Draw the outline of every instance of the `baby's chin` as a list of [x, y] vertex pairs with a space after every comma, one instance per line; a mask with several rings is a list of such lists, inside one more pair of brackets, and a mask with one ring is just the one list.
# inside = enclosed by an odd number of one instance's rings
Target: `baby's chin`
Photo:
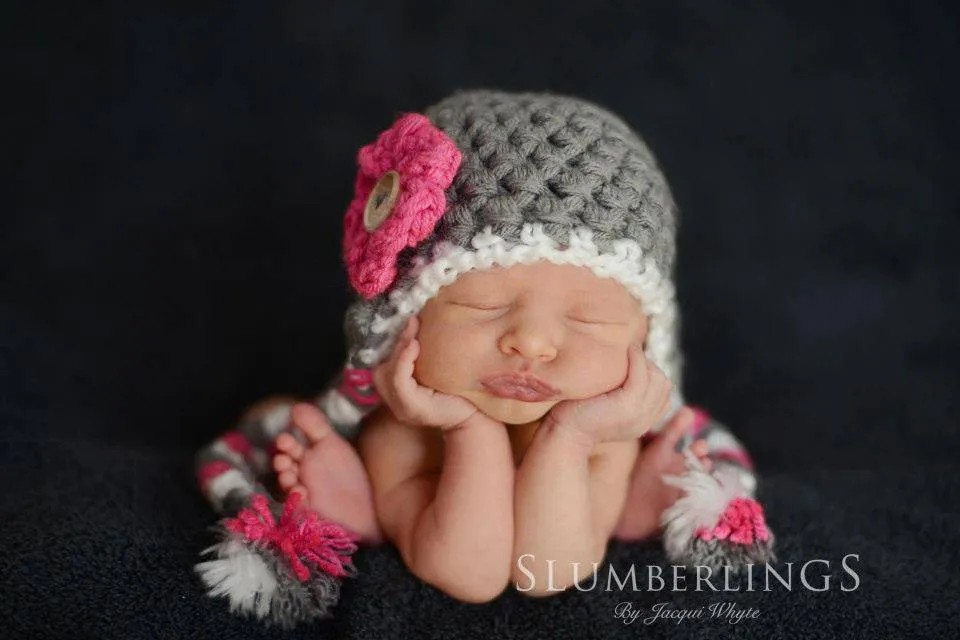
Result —
[[534, 403], [511, 399], [500, 398], [483, 393], [470, 394], [466, 397], [482, 412], [493, 419], [508, 425], [521, 425], [530, 423], [541, 419], [557, 404], [556, 400]]

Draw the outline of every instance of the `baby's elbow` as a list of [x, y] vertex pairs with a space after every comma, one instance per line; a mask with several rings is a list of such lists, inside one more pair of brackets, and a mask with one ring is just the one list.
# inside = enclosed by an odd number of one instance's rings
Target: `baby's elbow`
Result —
[[498, 598], [505, 590], [509, 583], [507, 579], [498, 581], [494, 580], [476, 581], [467, 581], [460, 583], [451, 585], [448, 589], [443, 590], [452, 597], [467, 603], [478, 604], [482, 604], [490, 602]]
[[433, 570], [426, 570], [422, 567], [418, 567], [414, 573], [421, 579], [451, 597], [463, 602], [478, 604], [490, 602], [500, 596], [509, 584], [509, 571], [479, 571], [475, 572], [451, 570], [447, 567], [437, 567]]
[[553, 576], [537, 575], [528, 571], [521, 570], [515, 571], [512, 577], [512, 584], [516, 590], [518, 592], [525, 596], [535, 598], [544, 598], [556, 595], [567, 590], [570, 586], [556, 580]]

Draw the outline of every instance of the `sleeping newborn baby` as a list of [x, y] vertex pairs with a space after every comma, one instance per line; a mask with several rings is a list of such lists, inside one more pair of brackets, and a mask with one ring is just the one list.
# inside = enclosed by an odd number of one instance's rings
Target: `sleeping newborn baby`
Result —
[[[293, 420], [310, 440], [306, 448], [286, 433], [277, 442], [282, 453], [274, 459], [282, 488], [305, 494], [312, 506], [373, 542], [382, 535], [396, 545], [410, 569], [422, 579], [465, 601], [493, 599], [513, 580], [532, 595], [560, 591], [572, 584], [574, 563], [579, 562], [579, 578], [589, 577], [593, 563], [601, 563], [607, 543], [624, 511], [631, 474], [638, 457], [639, 438], [663, 417], [669, 406], [670, 381], [642, 354], [648, 326], [639, 303], [616, 280], [598, 277], [585, 267], [540, 262], [468, 272], [439, 291], [407, 325], [391, 357], [375, 370], [375, 385], [386, 402], [365, 424], [359, 438], [362, 467], [314, 406], [297, 406]], [[674, 489], [659, 482], [659, 474], [676, 470], [678, 460], [662, 455], [638, 468], [638, 483], [651, 491], [638, 491], [620, 534], [640, 538], [654, 531]], [[693, 420], [685, 409], [672, 432], [674, 443]], [[558, 560], [551, 583], [546, 579], [547, 559]], [[369, 474], [372, 493], [367, 490], [362, 466]], [[520, 571], [521, 565], [536, 577], [532, 580]], [[353, 485], [345, 492], [342, 483], [348, 477]]]
[[[526, 584], [517, 559], [529, 555], [522, 565], [536, 577], [531, 593], [547, 593], [546, 559], [563, 560], [555, 569], [552, 585], [556, 592], [572, 584], [572, 563], [580, 562], [580, 579], [588, 576], [593, 562], [599, 563], [623, 510], [641, 436], [663, 417], [668, 408], [670, 383], [642, 353], [648, 325], [638, 302], [616, 280], [598, 277], [585, 267], [540, 262], [466, 273], [439, 291], [407, 325], [391, 357], [376, 369], [375, 384], [386, 403], [363, 425], [358, 447], [373, 490], [370, 504], [362, 473], [349, 448], [329, 441], [338, 438], [315, 407], [298, 407], [293, 420], [310, 439], [306, 448], [289, 435], [280, 438], [275, 463], [284, 489], [304, 493], [312, 506], [374, 542], [381, 534], [396, 545], [413, 573], [461, 600], [482, 601], [497, 596], [511, 580]], [[643, 502], [662, 502], [668, 486], [638, 498], [637, 510], [649, 516], [639, 524], [635, 514], [623, 532], [638, 537], [657, 528], [659, 516], [643, 508]], [[331, 491], [347, 468], [354, 486], [348, 491]], [[658, 477], [666, 468], [644, 468]], [[315, 456], [323, 460], [322, 466], [310, 464]], [[324, 449], [337, 446], [336, 457]], [[690, 415], [679, 423], [689, 427]]]
[[[672, 281], [677, 211], [666, 182], [647, 146], [616, 115], [583, 100], [555, 95], [473, 91], [456, 93], [421, 114], [406, 114], [359, 153], [355, 196], [345, 216], [344, 255], [350, 282], [359, 296], [346, 316], [348, 358], [342, 374], [313, 403], [267, 402], [248, 412], [239, 430], [201, 453], [199, 475], [205, 492], [223, 514], [235, 513], [263, 490], [250, 477], [263, 473], [268, 445], [280, 491], [303, 498], [311, 510], [371, 543], [390, 541], [414, 574], [454, 597], [475, 602], [493, 599], [509, 585], [531, 595], [554, 594], [590, 577], [602, 561], [611, 536], [632, 541], [661, 533], [672, 561], [716, 567], [770, 558], [772, 538], [751, 495], [755, 484], [748, 455], [730, 433], [703, 412], [684, 406], [679, 384], [678, 314]], [[235, 524], [226, 527], [250, 538], [249, 529]], [[215, 587], [210, 565], [204, 581]]]

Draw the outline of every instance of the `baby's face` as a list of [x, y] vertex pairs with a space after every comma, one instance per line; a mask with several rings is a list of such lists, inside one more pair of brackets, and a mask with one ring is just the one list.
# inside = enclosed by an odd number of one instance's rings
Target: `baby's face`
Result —
[[[540, 419], [561, 400], [589, 398], [619, 387], [626, 378], [629, 347], [645, 342], [648, 326], [639, 303], [615, 279], [597, 277], [589, 268], [544, 262], [468, 272], [443, 289], [421, 309], [418, 337], [421, 348], [415, 367], [415, 377], [421, 385], [466, 398], [490, 417], [508, 424], [525, 424]], [[528, 392], [495, 379], [496, 375], [519, 374], [535, 376], [548, 385], [546, 397], [523, 395]]]

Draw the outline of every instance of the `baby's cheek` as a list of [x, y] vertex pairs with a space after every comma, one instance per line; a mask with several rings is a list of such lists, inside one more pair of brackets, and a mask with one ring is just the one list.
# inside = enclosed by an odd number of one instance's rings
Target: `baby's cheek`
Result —
[[589, 349], [585, 349], [578, 360], [575, 374], [583, 389], [582, 395], [592, 396], [610, 391], [621, 386], [627, 376], [628, 364], [627, 351], [625, 347], [601, 346], [594, 345]]
[[460, 386], [462, 379], [471, 369], [473, 362], [477, 359], [468, 332], [458, 332], [456, 328], [446, 329], [439, 329], [417, 336], [420, 343], [420, 352], [414, 364], [414, 377], [421, 385], [442, 391], [453, 392]]

